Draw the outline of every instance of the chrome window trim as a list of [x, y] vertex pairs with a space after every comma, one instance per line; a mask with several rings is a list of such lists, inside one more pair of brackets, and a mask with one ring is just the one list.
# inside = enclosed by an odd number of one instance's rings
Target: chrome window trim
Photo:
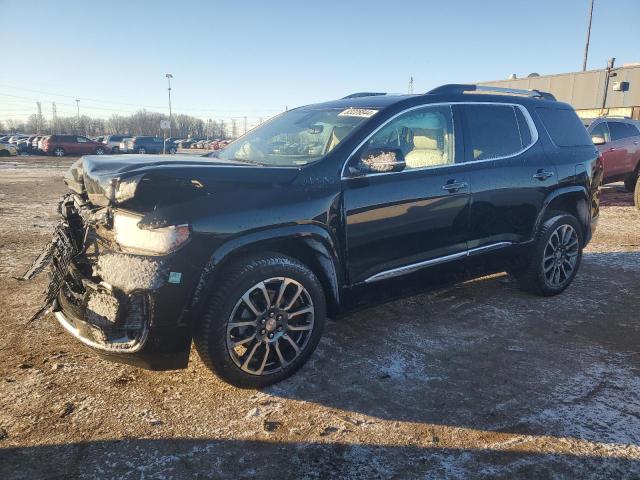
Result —
[[[388, 119], [380, 125], [361, 142], [352, 151], [343, 165], [341, 171], [341, 180], [345, 180], [353, 178], [359, 178], [383, 175], [391, 175], [418, 171], [448, 168], [459, 166], [500, 160], [512, 158], [521, 155], [534, 146], [539, 141], [539, 134], [534, 122], [528, 110], [523, 106], [517, 103], [489, 102], [441, 102], [437, 103], [424, 104], [408, 108], [399, 112]], [[423, 167], [412, 169], [408, 169], [397, 172], [380, 172], [367, 174], [356, 176], [345, 176], [345, 170], [351, 161], [356, 152], [363, 146], [379, 131], [396, 118], [410, 111], [437, 106], [448, 106], [452, 107], [454, 105], [483, 105], [508, 106], [520, 109], [523, 114], [531, 133], [531, 142], [527, 147], [509, 155], [486, 159], [435, 166]], [[455, 130], [455, 117], [454, 120], [454, 156], [456, 139]]]
[[503, 248], [513, 245], [513, 242], [498, 242], [493, 244], [466, 250], [457, 253], [435, 258], [383, 271], [373, 275], [365, 279], [363, 283], [370, 283], [400, 276], [420, 270], [424, 268], [437, 265], [451, 261]]

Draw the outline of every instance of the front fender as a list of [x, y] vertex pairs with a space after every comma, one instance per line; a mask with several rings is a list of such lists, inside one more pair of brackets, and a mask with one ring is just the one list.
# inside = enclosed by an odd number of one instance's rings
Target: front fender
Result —
[[[344, 284], [344, 277], [340, 261], [338, 245], [332, 233], [326, 227], [315, 224], [298, 224], [251, 232], [231, 239], [221, 245], [213, 252], [205, 265], [192, 297], [191, 308], [197, 308], [200, 304], [202, 297], [220, 269], [229, 259], [245, 252], [260, 250], [273, 250], [273, 245], [277, 245], [281, 242], [296, 242], [300, 245], [304, 245], [308, 252], [313, 252], [315, 266], [321, 270], [321, 281], [327, 291], [328, 309], [330, 314], [338, 310], [341, 289]], [[285, 249], [282, 253], [288, 253]]]

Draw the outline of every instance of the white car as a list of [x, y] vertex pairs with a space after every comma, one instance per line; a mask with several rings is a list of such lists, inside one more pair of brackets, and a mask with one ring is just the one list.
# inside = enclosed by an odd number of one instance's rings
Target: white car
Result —
[[0, 157], [7, 156], [16, 156], [17, 154], [17, 150], [16, 146], [8, 143], [0, 143]]
[[126, 137], [122, 135], [108, 135], [103, 138], [102, 143], [110, 147], [111, 154], [116, 154], [122, 151], [122, 142], [125, 142]]

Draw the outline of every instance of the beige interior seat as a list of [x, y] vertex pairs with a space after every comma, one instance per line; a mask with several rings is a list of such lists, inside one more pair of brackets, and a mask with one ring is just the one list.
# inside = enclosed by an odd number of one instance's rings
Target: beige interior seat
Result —
[[413, 149], [405, 155], [406, 168], [417, 168], [440, 165], [448, 163], [447, 155], [438, 147], [438, 137], [441, 133], [441, 130], [431, 129], [415, 129], [413, 132]]
[[341, 127], [337, 126], [333, 128], [325, 153], [331, 152], [347, 135], [351, 130], [351, 126]]

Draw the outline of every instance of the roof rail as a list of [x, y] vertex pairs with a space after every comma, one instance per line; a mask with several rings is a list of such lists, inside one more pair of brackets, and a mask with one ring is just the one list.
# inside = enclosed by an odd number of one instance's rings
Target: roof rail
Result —
[[341, 98], [343, 99], [348, 99], [364, 97], [386, 95], [386, 93], [384, 92], [358, 92], [351, 94]]
[[556, 99], [551, 93], [534, 90], [514, 89], [510, 88], [489, 86], [469, 84], [446, 84], [431, 90], [426, 94], [461, 94], [467, 92], [473, 92], [477, 91], [486, 92], [492, 92], [515, 95], [521, 95], [536, 98], [541, 98], [555, 101]]

